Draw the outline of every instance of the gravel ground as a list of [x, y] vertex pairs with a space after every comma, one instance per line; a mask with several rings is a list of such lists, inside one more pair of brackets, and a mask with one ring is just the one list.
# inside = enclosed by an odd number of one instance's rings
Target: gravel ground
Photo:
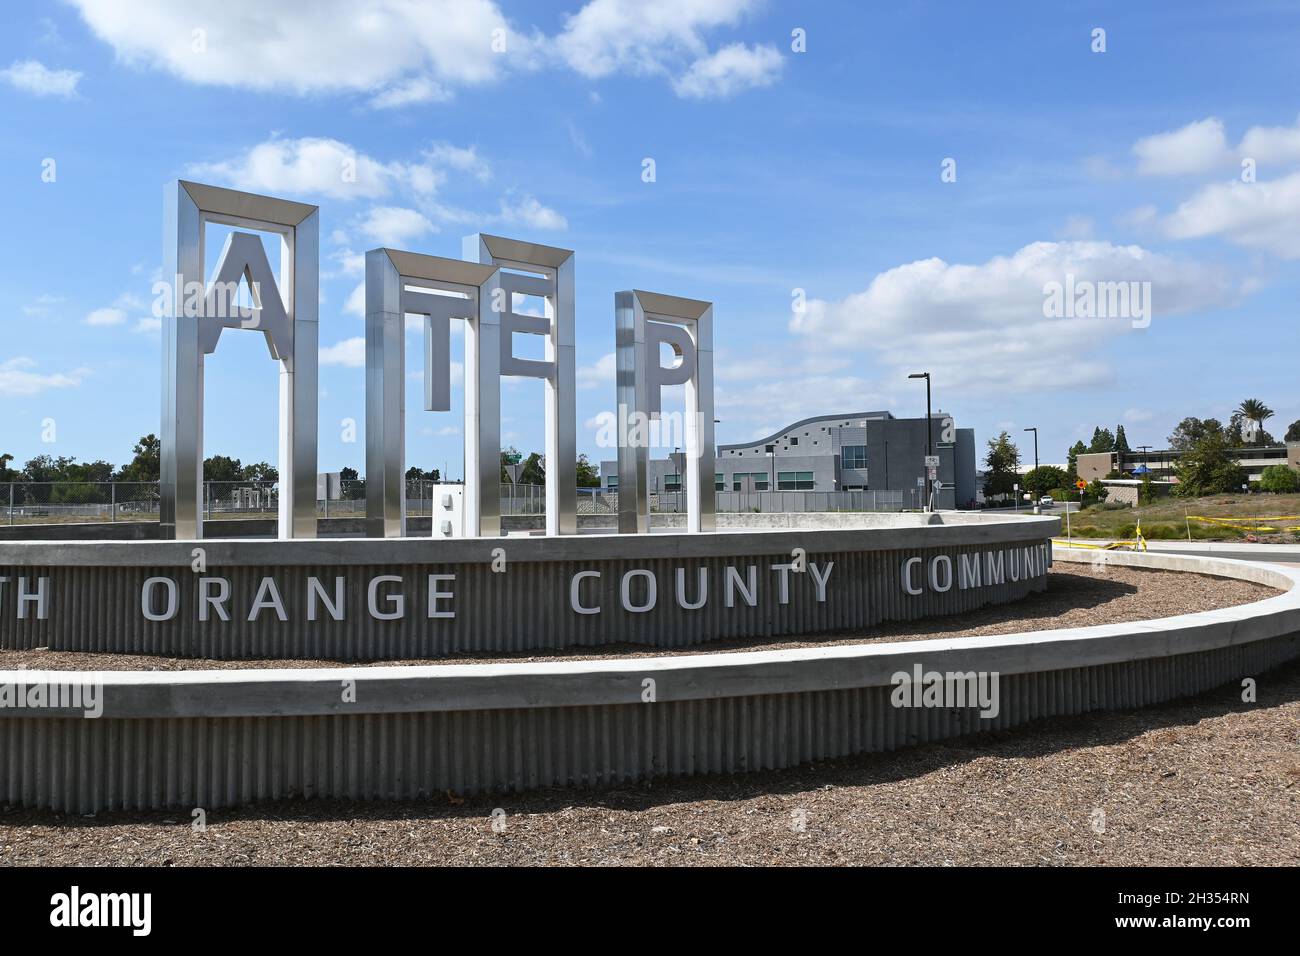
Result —
[[1193, 699], [1144, 710], [1047, 720], [1022, 728], [884, 754], [864, 755], [779, 771], [667, 781], [605, 791], [546, 791], [410, 803], [286, 802], [207, 814], [206, 832], [193, 832], [188, 811], [106, 813], [90, 818], [8, 808], [0, 812], [0, 863], [55, 865], [782, 865], [1298, 865], [1300, 856], [1300, 665], [1295, 664], [1259, 677], [1259, 704], [1244, 704], [1232, 685]]
[[[1168, 571], [1062, 563], [1049, 572], [1048, 590], [1010, 604], [992, 605], [970, 613], [905, 622], [891, 622], [867, 629], [776, 640], [752, 639], [728, 640], [670, 651], [678, 655], [965, 637], [1143, 620], [1227, 607], [1262, 600], [1278, 593], [1265, 586], [1239, 580]], [[455, 657], [427, 660], [351, 662], [312, 660], [214, 660], [36, 650], [0, 650], [0, 669], [103, 670], [180, 670], [297, 667], [368, 666], [400, 664], [480, 663], [505, 660], [585, 660], [661, 656], [667, 651], [630, 644], [616, 644], [600, 648], [580, 647], [522, 657]]]

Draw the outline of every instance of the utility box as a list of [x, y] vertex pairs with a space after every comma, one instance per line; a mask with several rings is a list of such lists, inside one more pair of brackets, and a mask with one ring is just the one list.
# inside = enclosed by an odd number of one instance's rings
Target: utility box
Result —
[[459, 538], [464, 536], [464, 484], [434, 484], [431, 488], [431, 537], [436, 538]]

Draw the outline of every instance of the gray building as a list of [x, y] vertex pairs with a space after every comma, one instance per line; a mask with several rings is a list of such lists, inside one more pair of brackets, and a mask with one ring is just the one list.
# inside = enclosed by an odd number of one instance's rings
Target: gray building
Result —
[[[886, 410], [814, 417], [793, 424], [772, 435], [747, 443], [717, 446], [715, 488], [728, 492], [779, 491], [916, 491], [925, 475], [926, 418], [899, 419]], [[937, 508], [963, 507], [976, 499], [974, 430], [953, 428], [951, 414], [934, 412], [932, 424], [932, 453], [940, 458], [936, 477], [943, 487], [936, 496]], [[682, 481], [672, 459], [650, 460], [647, 477], [651, 492], [680, 491]], [[601, 461], [602, 486], [610, 492], [618, 489], [617, 461]]]

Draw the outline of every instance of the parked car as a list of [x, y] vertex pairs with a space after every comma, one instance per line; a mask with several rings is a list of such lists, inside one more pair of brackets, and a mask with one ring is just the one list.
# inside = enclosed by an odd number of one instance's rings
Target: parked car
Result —
[[1042, 496], [1037, 503], [1042, 508], [1053, 508], [1055, 504], [1055, 500], [1050, 496]]

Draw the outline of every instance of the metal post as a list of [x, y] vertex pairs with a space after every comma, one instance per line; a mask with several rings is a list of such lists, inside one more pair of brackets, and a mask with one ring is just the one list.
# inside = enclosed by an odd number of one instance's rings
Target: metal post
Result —
[[112, 522], [116, 521], [116, 482], [110, 482], [111, 496], [111, 508], [110, 513]]
[[14, 523], [14, 482], [9, 482], [9, 523], [12, 527]]
[[[926, 382], [927, 404], [927, 457], [932, 456], [932, 423], [931, 400], [931, 380], [928, 372], [925, 377]], [[933, 511], [933, 484], [929, 477], [929, 468], [927, 465], [926, 478], [926, 511]]]

